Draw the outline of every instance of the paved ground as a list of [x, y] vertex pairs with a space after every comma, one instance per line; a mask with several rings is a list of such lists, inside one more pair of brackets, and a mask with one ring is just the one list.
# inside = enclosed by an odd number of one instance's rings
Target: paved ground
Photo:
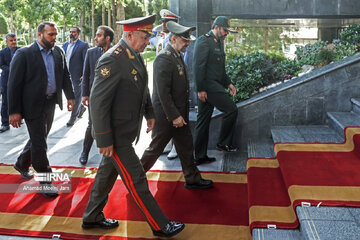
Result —
[[[81, 153], [84, 134], [87, 126], [88, 116], [88, 111], [86, 111], [82, 119], [79, 119], [73, 127], [66, 127], [66, 123], [70, 117], [70, 113], [64, 110], [62, 112], [57, 106], [54, 122], [48, 138], [48, 156], [51, 166], [82, 166], [78, 160]], [[15, 129], [11, 127], [11, 130], [0, 134], [0, 162], [8, 164], [14, 164], [19, 154], [25, 145], [28, 139], [28, 135], [25, 123], [21, 128]], [[209, 151], [209, 156], [214, 156], [219, 160], [210, 164], [199, 166], [200, 171], [223, 171], [223, 159], [225, 159], [222, 152], [215, 151]], [[168, 170], [181, 170], [180, 162], [178, 158], [174, 160], [168, 161], [165, 154], [159, 158], [153, 169]], [[140, 157], [144, 150], [149, 144], [151, 138], [150, 134], [145, 134], [146, 122], [143, 121], [142, 133], [139, 143], [134, 147], [137, 153]], [[89, 161], [86, 167], [97, 167], [100, 161], [101, 157], [96, 146], [95, 141], [90, 152]], [[39, 238], [17, 237], [0, 235], [0, 240], [40, 239]], [[150, 92], [152, 85], [150, 80]], [[148, 76], [152, 76], [151, 71]]]

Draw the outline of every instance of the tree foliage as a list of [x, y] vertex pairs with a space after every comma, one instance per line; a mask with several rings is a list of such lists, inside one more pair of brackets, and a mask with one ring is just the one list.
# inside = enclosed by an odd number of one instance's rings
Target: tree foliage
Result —
[[7, 34], [8, 32], [8, 25], [6, 21], [4, 16], [0, 13], [0, 34]]
[[[118, 11], [119, 7], [125, 7], [125, 13], [123, 19], [145, 16], [145, 0], [139, 0], [57, 0], [0, 0], [0, 11], [4, 16], [8, 27], [13, 26], [14, 32], [21, 36], [25, 36], [27, 43], [32, 42], [36, 37], [36, 28], [38, 24], [44, 21], [53, 21], [57, 24], [59, 31], [58, 40], [63, 41], [67, 41], [68, 31], [71, 26], [78, 26], [82, 28], [82, 33], [81, 37], [90, 43], [93, 37], [92, 34], [98, 26], [103, 24], [103, 18], [105, 21], [105, 25], [112, 27], [116, 32], [116, 27], [113, 22], [119, 18], [118, 13], [123, 14], [123, 11]], [[94, 5], [94, 14], [92, 14], [92, 2]], [[6, 32], [10, 31], [7, 27]], [[92, 23], [94, 20], [94, 26]]]
[[[148, 10], [149, 14], [158, 14], [156, 15], [160, 16], [160, 10], [163, 9], [168, 9], [168, 0], [148, 0]], [[155, 23], [156, 24], [160, 24], [161, 22], [160, 18], [159, 16]]]

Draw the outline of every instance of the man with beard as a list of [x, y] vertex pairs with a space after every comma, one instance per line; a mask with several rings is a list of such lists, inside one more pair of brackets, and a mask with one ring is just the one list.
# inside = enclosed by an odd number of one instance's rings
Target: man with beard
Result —
[[[33, 175], [29, 168], [31, 164], [37, 173], [45, 173], [52, 172], [46, 153], [47, 149], [47, 145], [46, 141], [53, 121], [55, 108], [56, 103], [62, 110], [62, 91], [64, 91], [65, 95], [68, 100], [67, 105], [69, 111], [73, 110], [74, 100], [74, 94], [69, 73], [66, 66], [65, 55], [62, 49], [56, 46], [57, 29], [55, 23], [49, 22], [42, 22], [37, 29], [38, 40], [31, 45], [20, 49], [15, 54], [11, 64], [8, 85], [9, 115], [10, 123], [15, 129], [21, 126], [21, 119], [24, 118], [30, 138], [13, 167], [21, 173], [22, 178], [27, 179], [31, 179]], [[45, 197], [56, 197], [58, 194], [50, 182], [40, 182], [44, 185], [44, 189], [52, 189], [49, 191], [42, 192]]]
[[0, 67], [2, 71], [1, 74], [1, 93], [2, 97], [1, 110], [1, 124], [0, 133], [10, 130], [9, 124], [9, 120], [7, 98], [7, 87], [9, 72], [10, 64], [13, 57], [15, 53], [19, 47], [17, 47], [17, 39], [15, 34], [11, 33], [10, 33], [6, 35], [6, 42], [8, 46], [0, 51]]
[[227, 75], [225, 69], [225, 65], [224, 38], [231, 32], [236, 32], [229, 29], [230, 22], [228, 18], [224, 16], [220, 16], [215, 19], [211, 30], [206, 34], [199, 37], [195, 43], [193, 57], [193, 75], [200, 101], [198, 101], [198, 110], [197, 121], [195, 126], [194, 135], [195, 160], [197, 165], [214, 161], [217, 159], [207, 156], [207, 151], [210, 122], [214, 107], [224, 113], [217, 147], [218, 150], [230, 152], [239, 150], [232, 146], [233, 133], [236, 125], [237, 113], [237, 107], [225, 89], [229, 88], [231, 97], [236, 94], [236, 89]]
[[78, 118], [81, 118], [86, 109], [81, 103], [81, 79], [83, 72], [83, 67], [86, 53], [88, 48], [89, 48], [88, 44], [80, 40], [79, 38], [81, 31], [79, 27], [72, 27], [70, 30], [70, 41], [63, 44], [63, 48], [66, 55], [66, 59], [67, 67], [70, 73], [74, 91], [75, 93], [75, 97], [74, 108], [72, 112], [69, 120], [66, 125], [69, 127], [73, 126]]
[[[95, 66], [97, 61], [103, 53], [104, 53], [111, 47], [111, 43], [113, 39], [114, 35], [114, 31], [109, 27], [104, 25], [98, 27], [96, 34], [95, 41], [97, 47], [92, 48], [87, 50], [85, 58], [83, 75], [81, 84], [82, 88], [82, 103], [90, 109], [89, 102], [90, 91], [94, 80], [95, 70]], [[80, 157], [79, 162], [84, 165], [87, 163], [88, 159], [89, 152], [91, 148], [93, 142], [93, 138], [91, 132], [92, 125], [91, 116], [89, 110], [88, 126], [85, 133], [84, 141], [83, 146], [83, 150]]]
[[154, 76], [153, 78], [154, 84], [152, 100], [156, 121], [152, 135], [152, 141], [149, 146], [145, 151], [141, 159], [144, 170], [147, 171], [152, 167], [170, 139], [172, 138], [178, 152], [184, 174], [185, 182], [185, 188], [192, 189], [204, 189], [211, 188], [214, 183], [210, 180], [202, 179], [201, 175], [194, 162], [192, 137], [190, 129], [188, 125], [189, 119], [189, 80], [182, 54], [190, 44], [190, 40], [195, 40], [195, 37], [190, 34], [196, 27], [185, 27], [172, 21], [167, 23], [167, 28], [171, 31], [169, 44], [160, 53], [156, 58], [154, 62]]
[[151, 228], [154, 235], [162, 237], [172, 237], [184, 229], [185, 225], [179, 222], [170, 221], [162, 211], [150, 191], [145, 173], [135, 152], [132, 143], [139, 139], [143, 116], [147, 119], [147, 133], [153, 129], [155, 121], [148, 86], [148, 74], [141, 54], [149, 43], [149, 39], [156, 15], [130, 19], [118, 22], [123, 25], [123, 35], [121, 41], [100, 57], [96, 65], [94, 82], [90, 95], [90, 111], [97, 145], [100, 149], [99, 151], [103, 156], [96, 175], [87, 207], [83, 215], [82, 229], [95, 228], [109, 229], [118, 227], [119, 221], [105, 218], [103, 210], [108, 200], [108, 196], [119, 174], [129, 194]]

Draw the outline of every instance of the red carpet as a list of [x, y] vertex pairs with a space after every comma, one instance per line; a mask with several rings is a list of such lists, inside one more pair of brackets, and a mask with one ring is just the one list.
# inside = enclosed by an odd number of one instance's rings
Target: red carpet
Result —
[[[106, 217], [119, 220], [120, 226], [114, 230], [82, 230], [81, 225], [81, 218], [88, 201], [96, 169], [74, 168], [56, 168], [56, 172], [68, 172], [72, 174], [71, 183], [72, 193], [61, 193], [56, 199], [47, 199], [39, 193], [0, 193], [1, 204], [0, 209], [0, 234], [46, 237], [50, 237], [54, 234], [60, 234], [62, 239], [156, 239], [139, 211], [128, 194], [121, 180], [117, 181], [110, 195], [108, 203], [104, 210]], [[175, 239], [250, 239], [250, 234], [248, 223], [247, 194], [247, 184], [246, 174], [214, 173], [203, 173], [203, 177], [211, 179], [215, 182], [214, 188], [210, 190], [188, 190], [184, 188], [184, 180], [181, 172], [157, 171], [148, 173], [149, 185], [150, 189], [162, 209], [170, 219], [185, 222], [187, 228]], [[24, 181], [12, 167], [7, 165], [0, 165], [0, 184], [17, 184], [34, 182], [34, 180]]]
[[356, 127], [350, 127], [345, 129], [346, 139], [344, 143], [338, 144], [306, 143], [281, 143], [274, 146], [276, 155], [276, 159], [257, 159], [253, 158], [248, 160], [249, 215], [250, 228], [263, 227], [294, 228], [298, 227], [298, 222], [295, 212], [295, 207], [305, 202], [315, 205], [320, 204], [324, 206], [345, 206], [360, 207], [360, 128]]

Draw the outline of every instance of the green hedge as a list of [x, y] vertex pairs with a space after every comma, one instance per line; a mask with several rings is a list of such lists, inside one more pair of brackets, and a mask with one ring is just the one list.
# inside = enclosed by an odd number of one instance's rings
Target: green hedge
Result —
[[318, 41], [313, 44], [308, 44], [303, 47], [298, 47], [295, 53], [297, 57], [293, 60], [286, 59], [278, 54], [270, 52], [265, 54], [258, 51], [246, 55], [240, 54], [228, 54], [226, 68], [227, 73], [237, 90], [237, 94], [233, 98], [237, 102], [250, 98], [252, 94], [262, 87], [269, 85], [274, 82], [288, 80], [299, 74], [303, 65], [311, 65], [316, 67], [320, 67], [328, 64], [333, 61], [339, 60], [345, 57], [354, 55], [360, 48], [360, 25], [352, 25], [342, 30], [340, 34], [340, 39], [336, 39], [330, 45], [328, 42]]

